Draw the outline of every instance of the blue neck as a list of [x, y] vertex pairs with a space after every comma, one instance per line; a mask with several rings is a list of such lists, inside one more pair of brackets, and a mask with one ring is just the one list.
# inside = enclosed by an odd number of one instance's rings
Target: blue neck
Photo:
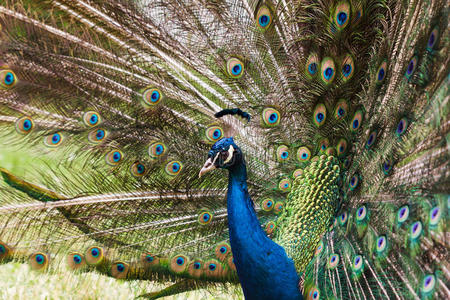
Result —
[[227, 198], [228, 217], [230, 240], [234, 260], [243, 291], [246, 299], [303, 299], [298, 287], [299, 281], [299, 277], [295, 269], [293, 261], [287, 256], [283, 248], [271, 240], [262, 229], [257, 217], [247, 189], [247, 175], [245, 163], [241, 163], [234, 166], [229, 169], [229, 180]]

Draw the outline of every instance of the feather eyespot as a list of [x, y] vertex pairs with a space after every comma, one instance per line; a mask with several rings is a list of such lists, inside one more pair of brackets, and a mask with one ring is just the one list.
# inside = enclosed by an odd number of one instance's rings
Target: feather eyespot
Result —
[[329, 140], [328, 138], [324, 138], [320, 140], [318, 144], [319, 148], [319, 151], [322, 153], [324, 153], [329, 146]]
[[398, 124], [395, 132], [398, 137], [399, 135], [399, 137], [405, 133], [408, 127], [409, 123], [407, 118], [405, 117], [403, 117], [399, 122]]
[[387, 159], [382, 165], [382, 168], [383, 172], [386, 176], [389, 175], [393, 167], [393, 164], [391, 160]]
[[111, 266], [111, 274], [114, 278], [118, 279], [122, 279], [126, 278], [129, 271], [129, 264], [124, 262], [118, 261], [120, 262], [114, 262]]
[[353, 258], [352, 267], [353, 272], [358, 273], [362, 270], [364, 266], [363, 257], [361, 255], [357, 255]]
[[207, 211], [203, 211], [199, 213], [198, 218], [198, 223], [201, 225], [207, 225], [211, 222], [213, 218], [213, 214], [211, 212]]
[[150, 107], [154, 106], [161, 102], [163, 95], [161, 91], [159, 89], [155, 88], [149, 88], [145, 89], [142, 95], [142, 99], [145, 106]]
[[173, 272], [177, 273], [181, 273], [185, 271], [186, 268], [189, 263], [189, 259], [186, 256], [182, 255], [177, 255], [172, 258], [170, 262], [170, 268]]
[[262, 116], [263, 124], [267, 127], [274, 127], [278, 125], [279, 125], [281, 117], [279, 112], [276, 110], [272, 108], [265, 108], [263, 111]]
[[350, 11], [350, 7], [349, 3], [345, 1], [340, 1], [336, 7], [334, 14], [334, 22], [338, 29], [342, 29], [346, 27], [348, 25], [349, 21]]
[[439, 38], [439, 26], [436, 26], [431, 32], [428, 39], [426, 48], [427, 48], [428, 51], [432, 51], [437, 42]]
[[429, 224], [431, 228], [432, 228], [438, 224], [442, 216], [441, 210], [440, 207], [436, 206], [430, 210], [429, 217]]
[[94, 246], [87, 248], [85, 255], [86, 262], [90, 265], [97, 265], [101, 263], [103, 261], [104, 257], [104, 252], [103, 248], [95, 246]]
[[124, 154], [119, 150], [113, 150], [106, 154], [105, 159], [107, 164], [111, 166], [115, 166], [119, 164], [123, 159], [124, 158]]
[[227, 72], [230, 77], [235, 78], [241, 78], [244, 73], [244, 65], [242, 61], [237, 58], [230, 58], [227, 62]]
[[276, 157], [279, 162], [283, 162], [289, 160], [289, 148], [285, 145], [279, 145], [276, 151]]
[[263, 30], [265, 30], [270, 27], [270, 26], [272, 22], [272, 15], [270, 9], [266, 6], [264, 5], [260, 7], [256, 15], [257, 23], [258, 27]]
[[353, 118], [350, 123], [350, 130], [354, 132], [355, 131], [356, 131], [361, 127], [363, 116], [363, 114], [361, 110], [357, 110], [355, 113]]
[[100, 116], [97, 112], [92, 111], [88, 111], [83, 114], [83, 122], [86, 126], [93, 127], [94, 127], [100, 124], [102, 120]]
[[353, 59], [351, 55], [347, 55], [344, 59], [341, 66], [341, 70], [343, 78], [344, 83], [345, 82], [351, 79], [355, 71], [355, 67]]
[[133, 176], [138, 178], [143, 176], [147, 173], [147, 169], [145, 165], [140, 162], [136, 161], [138, 162], [133, 163], [130, 168], [130, 171]]
[[281, 179], [278, 185], [279, 190], [283, 191], [281, 192], [286, 192], [290, 191], [291, 185], [291, 183], [289, 179], [287, 178], [283, 178], [285, 179]]
[[329, 57], [325, 57], [322, 61], [321, 66], [321, 76], [322, 80], [325, 84], [329, 84], [334, 80], [335, 74], [335, 65], [333, 59]]
[[311, 156], [311, 151], [306, 147], [300, 147], [297, 151], [297, 157], [298, 161], [303, 162], [309, 161]]
[[34, 126], [34, 122], [33, 121], [30, 117], [26, 116], [19, 118], [15, 123], [15, 128], [18, 133], [25, 135], [29, 133], [33, 130]]
[[140, 262], [146, 267], [154, 266], [159, 264], [159, 257], [153, 254], [148, 252], [143, 252], [145, 253], [142, 253], [140, 258]]
[[33, 270], [42, 270], [46, 268], [48, 266], [49, 258], [47, 254], [41, 252], [37, 252], [37, 253], [32, 254], [29, 259], [30, 264]]
[[323, 241], [321, 240], [318, 245], [315, 251], [315, 254], [313, 255], [317, 256], [321, 253], [322, 253], [324, 246]]
[[343, 212], [338, 218], [339, 224], [341, 225], [345, 225], [347, 221], [348, 217], [348, 216], [347, 212]]
[[377, 132], [378, 134], [377, 130], [373, 130], [369, 135], [367, 139], [366, 146], [365, 144], [366, 149], [370, 149], [375, 143], [377, 138]]
[[167, 162], [165, 169], [166, 173], [171, 176], [174, 176], [178, 175], [181, 171], [183, 167], [182, 163], [179, 161], [172, 161], [168, 163]]
[[309, 291], [307, 299], [310, 300], [316, 300], [320, 299], [320, 291], [315, 287]]
[[319, 58], [317, 54], [315, 53], [311, 53], [313, 54], [310, 54], [306, 62], [305, 69], [305, 74], [306, 74], [308, 78], [312, 78], [316, 76], [318, 72], [319, 68]]
[[324, 104], [322, 103], [318, 103], [320, 104], [317, 104], [313, 112], [313, 120], [314, 124], [318, 127], [322, 126], [325, 123], [326, 119], [326, 108]]
[[366, 219], [368, 211], [365, 205], [364, 205], [360, 207], [359, 207], [356, 212], [356, 221], [359, 222], [364, 221]]
[[2, 70], [0, 70], [0, 89], [6, 90], [9, 89], [13, 88], [16, 84], [17, 82], [17, 78], [15, 74], [12, 70], [6, 69]]
[[384, 253], [387, 248], [388, 244], [386, 236], [382, 235], [383, 236], [379, 236], [376, 240], [376, 244], [375, 249], [378, 255], [380, 255]]
[[159, 158], [160, 157], [164, 155], [166, 151], [166, 147], [164, 143], [160, 142], [155, 142], [151, 144], [148, 149], [149, 156], [153, 159]]
[[419, 221], [417, 221], [413, 223], [410, 228], [410, 237], [413, 241], [414, 240], [418, 238], [419, 238], [423, 231], [423, 227], [421, 222]]
[[343, 119], [347, 115], [348, 109], [348, 104], [346, 100], [342, 99], [337, 102], [334, 112], [334, 115], [337, 120], [339, 120]]
[[207, 276], [216, 277], [222, 275], [223, 275], [224, 270], [222, 264], [218, 261], [214, 259], [212, 259], [204, 263], [206, 267], [205, 270], [205, 272]]
[[64, 136], [60, 133], [54, 133], [44, 138], [44, 144], [48, 147], [54, 148], [60, 146], [64, 139]]
[[387, 70], [387, 61], [383, 61], [379, 67], [376, 74], [376, 79], [378, 84], [379, 84], [385, 79]]
[[336, 147], [336, 151], [338, 156], [340, 157], [344, 156], [347, 150], [347, 141], [343, 138], [341, 138], [338, 142], [337, 146]]
[[349, 182], [349, 189], [352, 191], [356, 189], [358, 187], [360, 179], [358, 174], [354, 174], [351, 178]]
[[405, 205], [406, 206], [402, 206], [397, 212], [397, 217], [396, 217], [398, 225], [403, 223], [408, 219], [409, 215], [409, 206]]
[[91, 131], [88, 135], [88, 141], [95, 144], [103, 142], [106, 138], [108, 134], [109, 133], [105, 130], [101, 128], [99, 128]]
[[76, 270], [82, 268], [85, 264], [85, 260], [82, 254], [78, 252], [71, 252], [67, 257], [67, 261], [68, 265], [72, 270]]
[[204, 264], [202, 260], [196, 259], [189, 264], [188, 268], [188, 272], [191, 276], [195, 278], [199, 278], [203, 273], [203, 266]]
[[268, 199], [264, 199], [261, 203], [261, 207], [263, 210], [268, 212], [272, 210], [274, 206], [274, 201], [270, 198], [266, 198]]
[[283, 207], [283, 203], [281, 202], [277, 202], [276, 204], [275, 202], [274, 208], [274, 212], [275, 214], [279, 214], [282, 211]]
[[414, 56], [413, 56], [409, 62], [407, 67], [405, 73], [406, 78], [409, 79], [414, 73], [416, 69], [418, 61], [418, 56], [416, 55]]
[[423, 278], [421, 288], [421, 292], [426, 295], [430, 295], [434, 291], [436, 284], [436, 280], [435, 276], [436, 275], [430, 274]]
[[331, 254], [328, 259], [327, 264], [328, 269], [335, 269], [337, 266], [339, 262], [340, 258], [339, 254], [334, 253], [336, 254]]
[[221, 261], [224, 261], [229, 253], [231, 253], [231, 247], [228, 243], [224, 242], [222, 242], [217, 245], [215, 249], [215, 254], [217, 258]]
[[276, 228], [276, 224], [272, 221], [270, 221], [266, 224], [265, 229], [266, 233], [269, 235], [271, 235], [275, 229]]
[[206, 137], [209, 142], [214, 143], [221, 139], [223, 136], [223, 131], [221, 127], [217, 126], [211, 126], [207, 128], [205, 133]]

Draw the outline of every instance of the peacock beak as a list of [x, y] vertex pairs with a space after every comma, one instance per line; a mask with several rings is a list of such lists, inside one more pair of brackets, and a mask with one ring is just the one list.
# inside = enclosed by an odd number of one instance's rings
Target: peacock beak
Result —
[[218, 156], [217, 154], [214, 159], [213, 161], [212, 158], [210, 158], [207, 160], [202, 168], [199, 173], [199, 178], [200, 178], [205, 174], [215, 169], [216, 169], [216, 167], [214, 163]]

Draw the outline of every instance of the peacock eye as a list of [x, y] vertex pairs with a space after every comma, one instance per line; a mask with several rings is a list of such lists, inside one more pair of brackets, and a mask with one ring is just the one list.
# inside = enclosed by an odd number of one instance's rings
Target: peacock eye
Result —
[[61, 144], [64, 139], [63, 135], [60, 133], [54, 133], [54, 134], [47, 136], [44, 139], [44, 144], [49, 147], [51, 147], [53, 148], [58, 146], [61, 145]]
[[264, 199], [261, 203], [261, 208], [265, 211], [271, 211], [273, 209], [274, 203], [272, 199], [268, 198], [266, 199]]
[[341, 156], [345, 155], [347, 148], [347, 141], [343, 138], [341, 138], [338, 143], [336, 147], [337, 155], [341, 157]]
[[276, 157], [279, 162], [287, 161], [289, 158], [289, 150], [287, 146], [285, 145], [279, 145], [276, 151]]
[[347, 81], [352, 78], [355, 68], [354, 62], [352, 56], [348, 55], [344, 58], [341, 68], [342, 70], [343, 82]]
[[367, 209], [365, 205], [364, 205], [360, 207], [359, 207], [356, 213], [356, 219], [357, 221], [361, 221], [365, 219], [367, 215]]
[[419, 221], [417, 221], [413, 223], [410, 228], [410, 237], [413, 241], [414, 240], [418, 238], [419, 238], [423, 231], [423, 227], [421, 222]]
[[334, 117], [338, 120], [345, 118], [346, 115], [348, 110], [348, 104], [346, 100], [344, 99], [340, 99], [337, 103], [334, 112]]
[[297, 158], [300, 162], [304, 162], [309, 161], [309, 160], [311, 156], [311, 151], [306, 147], [300, 147], [297, 152]]
[[223, 137], [223, 131], [221, 127], [217, 126], [211, 126], [207, 128], [205, 132], [206, 137], [209, 142], [213, 143], [219, 140]]
[[356, 272], [360, 271], [363, 267], [364, 266], [363, 259], [361, 255], [358, 255], [354, 257], [352, 267], [352, 269], [355, 273]]
[[409, 206], [405, 205], [400, 208], [397, 213], [397, 222], [400, 224], [404, 223], [407, 220], [409, 216]]
[[348, 217], [348, 216], [347, 212], [343, 212], [339, 217], [338, 220], [340, 224], [341, 225], [345, 225], [347, 221]]
[[428, 39], [427, 46], [426, 46], [428, 51], [434, 50], [433, 49], [436, 44], [439, 37], [439, 26], [436, 26], [431, 32]]
[[108, 132], [105, 130], [101, 128], [100, 128], [92, 130], [89, 134], [88, 137], [89, 142], [94, 143], [100, 143], [104, 141], [106, 139], [107, 135]]
[[156, 88], [148, 88], [146, 89], [145, 89], [142, 95], [142, 100], [145, 106], [149, 106], [147, 107], [153, 106], [157, 104], [162, 100], [163, 96], [160, 90]]
[[244, 65], [242, 61], [237, 58], [232, 58], [227, 61], [227, 72], [230, 77], [235, 78], [241, 78], [244, 72]]
[[377, 136], [377, 130], [375, 130], [371, 132], [367, 140], [366, 144], [366, 148], [369, 149], [375, 144]]
[[358, 186], [359, 185], [359, 181], [360, 179], [358, 174], [354, 174], [350, 180], [349, 184], [349, 188], [351, 191], [355, 190]]
[[258, 11], [256, 16], [257, 22], [257, 24], [259, 28], [264, 30], [268, 28], [271, 25], [272, 21], [272, 15], [270, 9], [266, 6], [261, 6]]
[[399, 121], [399, 122], [396, 129], [396, 135], [400, 137], [402, 135], [405, 133], [409, 124], [408, 123], [408, 119], [405, 117]]
[[405, 74], [406, 78], [408, 78], [409, 79], [413, 74], [417, 66], [418, 61], [418, 57], [416, 55], [412, 57], [408, 64]]
[[350, 6], [348, 2], [342, 1], [337, 6], [334, 13], [334, 23], [337, 25], [338, 29], [342, 29], [346, 27], [349, 21], [350, 10]]
[[325, 57], [322, 61], [321, 66], [321, 77], [324, 83], [327, 84], [331, 83], [334, 79], [335, 75], [335, 65], [333, 59], [329, 57]]
[[385, 78], [387, 69], [387, 61], [383, 61], [379, 67], [377, 71], [377, 83], [381, 83]]
[[376, 241], [376, 244], [375, 249], [378, 254], [383, 254], [387, 247], [387, 240], [386, 236], [379, 236]]
[[361, 110], [357, 110], [351, 122], [350, 123], [350, 130], [353, 131], [357, 131], [360, 127], [362, 123], [363, 115]]
[[88, 111], [84, 113], [83, 118], [83, 123], [87, 126], [92, 127], [96, 126], [101, 123], [101, 119], [100, 115], [96, 112], [92, 111]]
[[119, 150], [113, 150], [106, 154], [105, 159], [107, 164], [113, 166], [117, 165], [122, 161], [124, 156], [122, 152]]
[[13, 88], [17, 82], [17, 78], [15, 74], [12, 70], [6, 70], [1, 70], [0, 73], [0, 89], [4, 89], [4, 90]]
[[312, 78], [316, 76], [319, 68], [319, 58], [317, 54], [315, 53], [311, 53], [308, 58], [306, 62], [305, 71], [306, 75], [310, 78]]
[[427, 294], [431, 294], [431, 293], [434, 289], [436, 285], [436, 279], [434, 275], [432, 274], [425, 276], [422, 282], [422, 286], [421, 289], [423, 293]]
[[278, 185], [279, 190], [283, 191], [281, 192], [286, 192], [290, 191], [291, 185], [291, 183], [289, 179], [287, 178], [283, 178], [285, 179], [281, 179]]
[[320, 104], [317, 104], [313, 112], [313, 120], [314, 124], [318, 127], [322, 126], [325, 122], [326, 118], [326, 108], [324, 104], [322, 103], [318, 103]]
[[338, 263], [339, 263], [340, 257], [338, 254], [331, 254], [329, 257], [327, 265], [329, 269], [333, 269], [337, 267]]
[[177, 255], [172, 258], [170, 262], [170, 266], [171, 270], [175, 272], [175, 273], [179, 273], [183, 272], [188, 264], [189, 260], [186, 256], [182, 255]]
[[262, 117], [263, 125], [267, 127], [273, 127], [277, 126], [280, 122], [281, 117], [279, 112], [273, 108], [266, 108], [263, 110]]
[[153, 142], [149, 147], [148, 151], [149, 155], [152, 159], [155, 159], [164, 155], [166, 151], [166, 147], [164, 143], [160, 142]]
[[39, 253], [34, 253], [34, 254], [30, 256], [30, 262], [32, 269], [36, 270], [40, 270], [46, 268], [48, 264], [49, 259], [48, 255], [44, 254], [45, 253], [37, 252]]
[[429, 222], [430, 226], [436, 226], [439, 222], [442, 216], [440, 207], [433, 207], [429, 214]]
[[382, 165], [383, 172], [385, 175], [389, 175], [392, 169], [393, 165], [391, 161], [391, 159], [390, 161], [389, 159], [385, 161]]
[[147, 171], [147, 169], [145, 166], [145, 165], [140, 162], [136, 162], [131, 166], [130, 170], [131, 174], [135, 177], [141, 177], [145, 175]]
[[165, 169], [166, 173], [171, 176], [174, 176], [178, 175], [181, 171], [183, 167], [182, 163], [179, 161], [172, 161], [168, 163], [167, 162]]
[[25, 116], [18, 119], [15, 124], [16, 131], [21, 134], [25, 135], [31, 132], [34, 127], [34, 123], [32, 119], [29, 117]]

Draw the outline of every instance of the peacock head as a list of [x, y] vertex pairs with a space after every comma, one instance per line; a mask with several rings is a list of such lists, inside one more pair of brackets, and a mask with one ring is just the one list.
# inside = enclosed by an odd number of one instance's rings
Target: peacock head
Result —
[[208, 158], [204, 165], [199, 173], [199, 177], [217, 168], [228, 169], [241, 162], [243, 158], [242, 153], [240, 149], [234, 142], [233, 138], [224, 138], [218, 141], [213, 145], [208, 154]]

